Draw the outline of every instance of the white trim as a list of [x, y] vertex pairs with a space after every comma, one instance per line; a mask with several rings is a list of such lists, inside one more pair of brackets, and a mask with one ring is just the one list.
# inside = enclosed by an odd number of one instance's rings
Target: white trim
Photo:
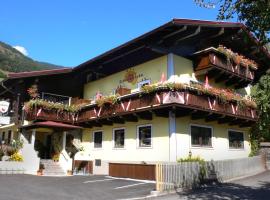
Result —
[[[99, 150], [103, 149], [103, 137], [104, 133], [103, 135], [104, 131], [102, 130], [94, 130], [96, 131], [92, 131], [92, 135], [93, 145], [92, 146], [94, 150]], [[102, 136], [101, 134], [102, 139], [101, 142], [101, 147], [95, 147], [95, 133], [98, 133], [96, 132], [101, 132]]]
[[[153, 128], [152, 124], [145, 124], [141, 125], [137, 125], [136, 132], [137, 132], [136, 134], [137, 138], [136, 136], [137, 149], [152, 149], [153, 147]], [[139, 137], [139, 128], [142, 127], [146, 127], [149, 126], [151, 127], [151, 146], [140, 146]]]
[[137, 83], [137, 88], [140, 89], [141, 89], [142, 85], [146, 84], [147, 82], [150, 86], [151, 82], [151, 80], [150, 79], [146, 79], [146, 80], [141, 81]]
[[[195, 149], [199, 148], [202, 149], [200, 148], [205, 149], [212, 149], [210, 150], [214, 149], [214, 139], [213, 141], [214, 135], [214, 130], [212, 126], [207, 125], [195, 124], [191, 123], [190, 125], [189, 123], [189, 127], [190, 143], [190, 148], [194, 148]], [[191, 127], [192, 126], [207, 128], [210, 128], [211, 130], [211, 146], [202, 146], [192, 145]]]
[[[244, 151], [245, 149], [245, 143], [244, 145], [245, 141], [245, 132], [241, 130], [233, 129], [227, 129], [227, 137], [228, 145], [228, 149], [233, 151], [237, 150], [235, 151]], [[230, 147], [229, 135], [229, 131], [231, 131], [238, 132], [243, 134], [243, 148], [238, 148]]]
[[[112, 148], [115, 150], [125, 150], [126, 144], [125, 140], [126, 138], [126, 128], [125, 127], [121, 127], [119, 128], [113, 128], [112, 133]], [[115, 137], [115, 131], [118, 130], [124, 130], [124, 146], [122, 147], [115, 147], [115, 139], [114, 141]]]

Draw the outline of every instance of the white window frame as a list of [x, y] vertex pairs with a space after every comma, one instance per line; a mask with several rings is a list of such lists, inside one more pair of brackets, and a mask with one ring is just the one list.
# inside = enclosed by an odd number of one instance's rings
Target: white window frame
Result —
[[[214, 135], [214, 130], [212, 126], [197, 124], [190, 124], [189, 127], [190, 143], [190, 147], [193, 148], [198, 148], [209, 149], [213, 149], [214, 147], [214, 139], [213, 141]], [[191, 127], [193, 126], [206, 128], [210, 128], [211, 130], [211, 146], [204, 146], [192, 145], [192, 140]]]
[[[245, 150], [245, 132], [241, 130], [233, 129], [229, 129], [227, 130], [228, 146], [229, 150], [241, 150], [239, 151], [244, 150]], [[243, 148], [238, 148], [230, 147], [229, 135], [229, 131], [240, 132], [243, 134]]]
[[[93, 145], [93, 149], [102, 149], [103, 147], [103, 134], [104, 136], [103, 132], [104, 134], [103, 130], [96, 130], [92, 132]], [[96, 132], [101, 132], [102, 134], [101, 147], [95, 147], [95, 133], [98, 133]]]
[[[125, 149], [126, 145], [126, 128], [125, 127], [122, 127], [118, 128], [113, 128], [112, 133], [112, 146], [113, 144], [112, 148], [118, 150], [120, 150]], [[115, 147], [115, 131], [117, 131], [118, 130], [124, 130], [124, 146], [122, 147]]]
[[[149, 149], [153, 148], [153, 128], [152, 124], [145, 124], [141, 125], [138, 125], [137, 128], [137, 139], [136, 137], [137, 143], [137, 148], [142, 149]], [[139, 135], [139, 128], [142, 127], [146, 127], [149, 126], [151, 127], [151, 146], [140, 146]]]
[[151, 84], [151, 80], [150, 79], [146, 79], [146, 80], [141, 81], [137, 83], [138, 90], [139, 88], [140, 90], [142, 86], [147, 83], [150, 85]]

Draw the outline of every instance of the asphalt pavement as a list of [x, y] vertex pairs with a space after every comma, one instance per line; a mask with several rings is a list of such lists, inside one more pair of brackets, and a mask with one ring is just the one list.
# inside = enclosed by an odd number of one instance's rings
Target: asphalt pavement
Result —
[[247, 178], [239, 179], [233, 182], [220, 184], [203, 186], [203, 187], [189, 191], [174, 194], [156, 198], [158, 200], [177, 200], [179, 199], [184, 200], [188, 199], [189, 200], [243, 200], [270, 200], [270, 171], [267, 171]]

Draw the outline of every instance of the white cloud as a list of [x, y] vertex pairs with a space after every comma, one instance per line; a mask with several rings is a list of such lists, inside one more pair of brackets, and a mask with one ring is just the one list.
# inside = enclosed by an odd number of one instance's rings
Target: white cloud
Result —
[[28, 52], [25, 47], [19, 46], [13, 46], [13, 48], [14, 48], [26, 56], [28, 56]]

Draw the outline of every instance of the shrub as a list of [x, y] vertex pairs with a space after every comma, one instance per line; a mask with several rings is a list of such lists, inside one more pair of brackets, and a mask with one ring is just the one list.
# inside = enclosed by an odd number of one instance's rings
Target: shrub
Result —
[[202, 182], [203, 182], [206, 176], [206, 165], [205, 160], [201, 158], [198, 156], [192, 157], [192, 155], [189, 155], [189, 156], [185, 158], [181, 158], [176, 161], [180, 163], [187, 162], [198, 162], [199, 164], [199, 173], [198, 177], [201, 183]]
[[15, 152], [15, 153], [11, 155], [10, 160], [11, 161], [22, 162], [23, 160], [23, 158], [21, 154], [17, 152]]

